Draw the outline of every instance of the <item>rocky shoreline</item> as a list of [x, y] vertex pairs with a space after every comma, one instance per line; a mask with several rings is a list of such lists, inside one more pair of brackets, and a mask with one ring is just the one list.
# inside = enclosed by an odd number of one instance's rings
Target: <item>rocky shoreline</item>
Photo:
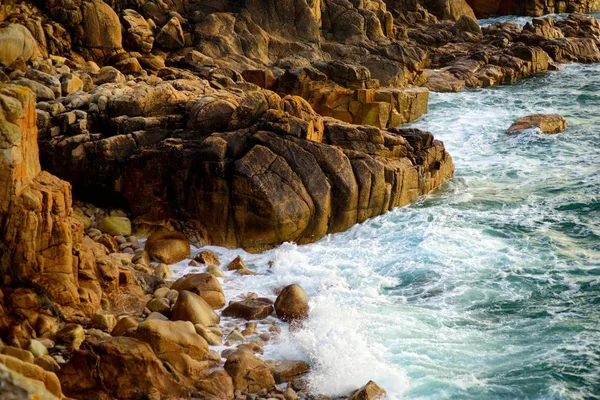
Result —
[[[481, 28], [474, 17], [516, 12], [535, 16], [550, 12], [592, 11], [600, 8], [593, 0], [519, 6], [505, 1], [305, 0], [266, 1], [124, 0], [31, 1], [5, 1], [0, 7], [0, 199], [0, 266], [2, 281], [0, 293], [0, 380], [12, 398], [139, 399], [143, 398], [274, 399], [319, 398], [301, 378], [311, 367], [300, 359], [267, 363], [255, 354], [278, 333], [277, 320], [296, 326], [307, 316], [310, 299], [300, 286], [287, 286], [263, 298], [252, 292], [239, 299], [223, 291], [220, 282], [230, 274], [255, 275], [239, 258], [224, 266], [211, 252], [190, 253], [190, 245], [214, 245], [260, 252], [286, 242], [309, 243], [427, 195], [453, 176], [454, 164], [444, 145], [428, 132], [397, 127], [426, 114], [429, 91], [450, 91], [510, 83], [537, 73], [560, 69], [561, 62], [600, 62], [600, 26], [594, 18], [577, 12], [563, 19], [535, 18], [523, 27], [510, 21]], [[351, 399], [375, 399], [386, 393], [373, 382], [356, 382]], [[169, 266], [192, 256], [189, 266], [197, 271], [174, 282]]]

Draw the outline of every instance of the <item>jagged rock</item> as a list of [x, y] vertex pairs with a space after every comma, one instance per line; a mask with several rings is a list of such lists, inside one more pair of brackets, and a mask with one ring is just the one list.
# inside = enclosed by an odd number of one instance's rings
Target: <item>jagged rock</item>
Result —
[[188, 291], [196, 294], [206, 301], [212, 308], [217, 309], [225, 305], [225, 298], [222, 287], [216, 277], [208, 273], [203, 273], [199, 274], [188, 274], [180, 278], [172, 284], [172, 289], [179, 291]]
[[111, 336], [121, 336], [125, 335], [128, 331], [132, 329], [136, 329], [139, 324], [138, 320], [128, 316], [119, 319], [117, 323], [111, 332]]
[[151, 235], [146, 242], [145, 249], [153, 260], [167, 264], [173, 264], [187, 258], [190, 254], [190, 244], [187, 238], [181, 232], [173, 231], [158, 231]]
[[381, 388], [373, 381], [369, 381], [368, 383], [353, 393], [349, 398], [349, 400], [378, 400], [386, 397], [387, 395], [386, 391]]
[[220, 261], [218, 257], [214, 252], [208, 251], [200, 251], [194, 258], [194, 260], [209, 267], [210, 266], [219, 267], [220, 265]]
[[294, 284], [284, 288], [278, 296], [274, 305], [275, 311], [278, 317], [279, 318], [285, 321], [300, 320], [307, 318], [309, 310], [309, 306], [310, 298], [301, 286]]
[[180, 291], [175, 304], [173, 307], [171, 317], [172, 320], [190, 321], [194, 324], [200, 324], [208, 326], [218, 324], [220, 320], [219, 316], [215, 313], [210, 305], [201, 297], [191, 292], [184, 290]]
[[243, 318], [247, 320], [261, 320], [270, 315], [274, 309], [272, 303], [266, 299], [260, 299], [256, 299], [239, 301], [230, 303], [228, 307], [223, 310], [222, 315], [237, 318]]
[[211, 396], [218, 399], [230, 400], [234, 398], [234, 387], [232, 378], [225, 370], [215, 370], [208, 376], [195, 382], [195, 387], [202, 391], [207, 397]]
[[90, 350], [79, 351], [75, 352], [67, 364], [62, 367], [59, 373], [65, 393], [71, 397], [84, 398], [100, 396], [130, 400], [155, 396], [166, 399], [184, 398], [189, 396], [189, 391], [180, 383], [177, 375], [173, 372], [166, 369], [161, 361], [154, 353], [150, 345], [134, 338], [120, 336], [101, 341], [97, 343], [90, 343]]
[[83, 89], [84, 88], [84, 84], [83, 80], [76, 75], [71, 73], [69, 73], [62, 76], [60, 81], [61, 83], [61, 92], [65, 95], [71, 94]]
[[251, 393], [256, 392], [262, 389], [269, 389], [274, 386], [275, 382], [269, 368], [266, 363], [257, 357], [251, 352], [247, 350], [237, 350], [228, 356], [224, 367], [228, 374], [232, 377], [234, 389]]
[[181, 24], [178, 18], [173, 17], [162, 27], [160, 31], [156, 37], [156, 42], [161, 46], [167, 49], [177, 49], [183, 47], [185, 44], [185, 40]]
[[266, 363], [269, 367], [274, 378], [277, 383], [288, 382], [293, 380], [309, 372], [310, 366], [306, 362], [299, 360], [287, 360], [283, 361], [266, 361]]
[[125, 32], [125, 42], [131, 47], [144, 53], [150, 53], [154, 42], [154, 37], [151, 26], [148, 23], [137, 11], [131, 9], [127, 9], [122, 11], [121, 18]]
[[566, 129], [568, 124], [565, 118], [556, 114], [536, 114], [534, 115], [530, 115], [516, 120], [507, 131], [507, 133], [512, 134], [520, 132], [524, 130], [535, 128], [539, 129], [542, 133], [553, 134], [558, 133]]

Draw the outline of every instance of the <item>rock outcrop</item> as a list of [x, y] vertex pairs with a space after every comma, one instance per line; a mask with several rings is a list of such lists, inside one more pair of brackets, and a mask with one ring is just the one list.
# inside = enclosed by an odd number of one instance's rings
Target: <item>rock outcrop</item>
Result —
[[518, 119], [511, 125], [507, 131], [510, 134], [518, 133], [528, 129], [537, 129], [543, 133], [552, 134], [558, 133], [565, 130], [568, 124], [565, 118], [557, 114], [534, 114]]
[[[5, 85], [0, 87], [0, 145], [3, 150], [0, 156], [1, 175], [0, 182], [0, 228], [4, 236], [0, 244], [0, 270], [3, 278], [4, 304], [23, 319], [31, 327], [40, 326], [42, 320], [49, 318], [75, 320], [89, 316], [100, 307], [101, 298], [112, 299], [122, 306], [136, 306], [127, 303], [121, 293], [131, 293], [130, 300], [143, 296], [143, 292], [136, 282], [135, 271], [109, 258], [103, 247], [83, 237], [83, 225], [73, 217], [71, 193], [71, 185], [40, 169], [38, 149], [35, 104], [35, 96], [29, 89], [22, 86]], [[1, 323], [10, 325], [9, 320]]]

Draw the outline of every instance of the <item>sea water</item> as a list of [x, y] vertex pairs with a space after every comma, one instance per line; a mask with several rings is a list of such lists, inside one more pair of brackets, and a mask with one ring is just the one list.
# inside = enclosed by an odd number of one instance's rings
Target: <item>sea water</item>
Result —
[[[258, 255], [212, 247], [225, 263], [240, 254], [260, 276], [226, 275], [223, 284], [229, 297], [252, 291], [275, 298], [274, 290], [290, 283], [300, 283], [313, 299], [310, 317], [302, 329], [292, 332], [286, 329], [266, 347], [264, 358], [306, 359], [313, 367], [308, 379], [313, 391], [327, 395], [344, 395], [372, 379], [387, 390], [391, 399], [600, 399], [600, 65], [573, 65], [511, 85], [445, 94], [431, 93], [429, 113], [411, 125], [431, 132], [446, 145], [456, 164], [456, 176], [436, 191], [409, 206], [397, 209], [309, 245], [286, 244]], [[567, 118], [570, 127], [561, 134], [547, 135], [532, 130], [514, 136], [504, 133], [515, 119], [533, 113], [559, 113]], [[188, 269], [175, 270], [179, 276]]]

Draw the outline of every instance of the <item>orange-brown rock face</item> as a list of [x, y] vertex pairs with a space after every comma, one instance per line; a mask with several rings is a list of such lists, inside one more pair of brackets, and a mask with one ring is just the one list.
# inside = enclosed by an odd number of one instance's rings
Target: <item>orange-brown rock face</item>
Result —
[[73, 255], [73, 231], [79, 232], [80, 239], [82, 230], [71, 217], [71, 196], [69, 184], [41, 170], [38, 153], [35, 105], [35, 96], [28, 88], [16, 86], [5, 86], [1, 91], [0, 100], [2, 107], [0, 122], [3, 126], [2, 144], [3, 150], [1, 158], [2, 173], [0, 195], [0, 225], [5, 236], [0, 244], [2, 248], [1, 267], [4, 276], [9, 275], [11, 280], [28, 281], [47, 288], [58, 303], [67, 306], [75, 306], [79, 301], [76, 284], [77, 279]]
[[[90, 240], [83, 240], [83, 225], [73, 218], [71, 191], [70, 184], [40, 169], [37, 139], [35, 97], [32, 91], [22, 86], [5, 85], [0, 87], [0, 207], [0, 231], [4, 233], [0, 245], [0, 270], [2, 277], [4, 295], [4, 307], [25, 320], [29, 327], [42, 335], [47, 318], [77, 319], [89, 315], [100, 307], [100, 300], [105, 296], [108, 300], [123, 301], [112, 295], [118, 294], [120, 283], [127, 285], [137, 295], [144, 295], [129, 271], [120, 270], [119, 263], [108, 258], [105, 249]], [[0, 321], [0, 329], [9, 329], [10, 320], [4, 319]]]

